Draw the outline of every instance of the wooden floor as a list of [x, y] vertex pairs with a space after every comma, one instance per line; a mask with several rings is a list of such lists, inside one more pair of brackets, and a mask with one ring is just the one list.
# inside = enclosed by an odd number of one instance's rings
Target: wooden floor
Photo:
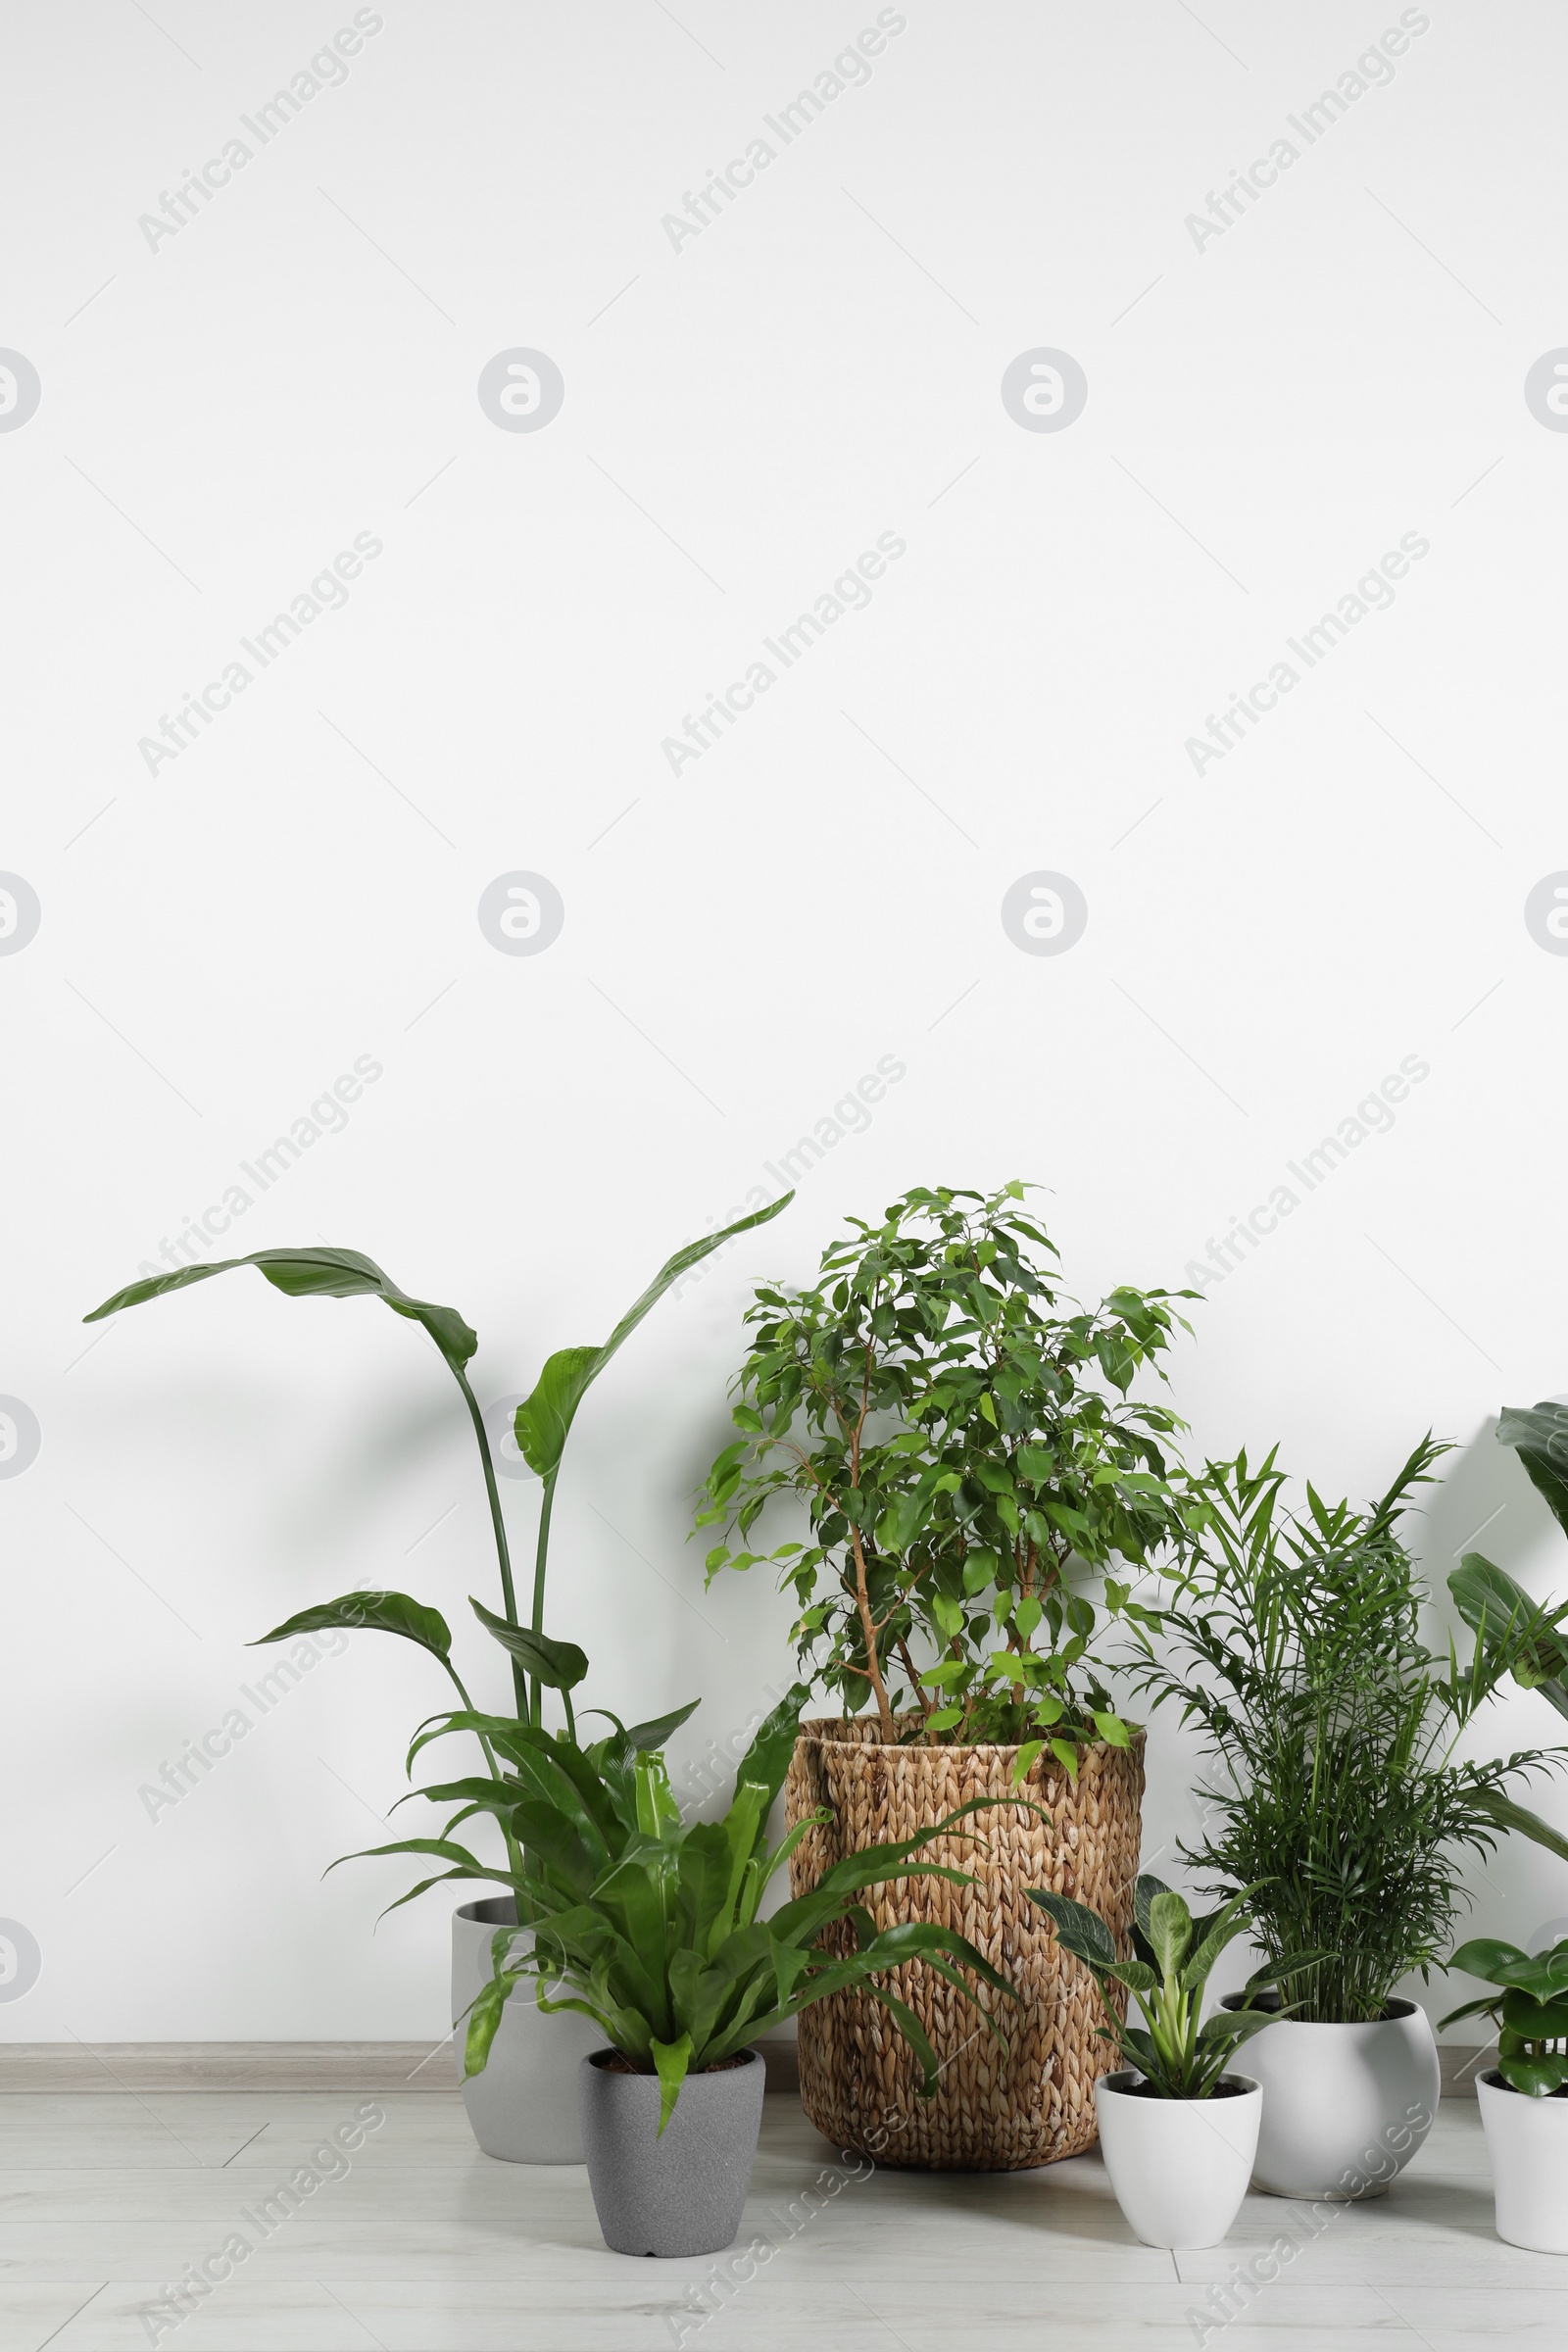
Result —
[[[130, 2090], [0, 2093], [0, 2352], [124, 2352], [155, 2342], [202, 2352], [627, 2352], [672, 2345], [800, 2352], [1169, 2352], [1206, 2342], [1227, 2352], [1498, 2352], [1507, 2338], [1549, 2352], [1568, 2347], [1568, 2259], [1519, 2252], [1495, 2238], [1479, 2111], [1471, 2099], [1445, 2099], [1429, 2146], [1385, 2200], [1338, 2212], [1316, 2234], [1304, 2209], [1252, 2195], [1224, 2248], [1179, 2257], [1139, 2245], [1120, 2218], [1098, 2155], [1016, 2176], [850, 2175], [787, 2094], [770, 2093], [735, 2279], [720, 2261], [628, 2261], [604, 2249], [583, 2171], [505, 2166], [476, 2151], [455, 2091]], [[254, 2250], [182, 2320], [166, 2290], [237, 2232]], [[1209, 2292], [1290, 2231], [1300, 2245], [1279, 2277], [1231, 2301], [1233, 2325]], [[318, 2151], [367, 2108], [382, 2117], [345, 2164]], [[297, 2211], [263, 2207], [300, 2169]]]

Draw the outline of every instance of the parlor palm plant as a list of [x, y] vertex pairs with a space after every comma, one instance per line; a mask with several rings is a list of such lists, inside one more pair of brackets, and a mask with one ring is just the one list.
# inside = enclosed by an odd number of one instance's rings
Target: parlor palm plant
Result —
[[[1568, 1859], [1568, 1841], [1509, 1793], [1515, 1783], [1555, 1763], [1565, 1751], [1532, 1748], [1487, 1762], [1457, 1757], [1457, 1744], [1506, 1676], [1529, 1673], [1533, 1647], [1558, 1620], [1518, 1593], [1505, 1604], [1485, 1583], [1489, 1564], [1470, 1554], [1450, 1582], [1459, 1606], [1480, 1629], [1468, 1663], [1426, 1646], [1419, 1626], [1428, 1593], [1400, 1533], [1400, 1522], [1444, 1448], [1423, 1439], [1381, 1500], [1363, 1509], [1326, 1502], [1308, 1486], [1304, 1515], [1284, 1507], [1274, 1452], [1254, 1470], [1245, 1456], [1209, 1468], [1198, 1490], [1198, 1550], [1177, 1576], [1168, 1605], [1135, 1613], [1145, 1650], [1141, 1685], [1200, 1726], [1215, 1778], [1203, 1791], [1212, 1827], [1184, 1856], [1203, 1884], [1229, 1893], [1254, 1886], [1255, 1936], [1293, 2011], [1304, 2024], [1378, 2020], [1400, 1977], [1441, 1962], [1461, 1904], [1457, 1857], [1466, 1850], [1485, 1857], [1510, 1830]], [[1300, 1974], [1290, 1955], [1308, 1949], [1330, 1955]]]

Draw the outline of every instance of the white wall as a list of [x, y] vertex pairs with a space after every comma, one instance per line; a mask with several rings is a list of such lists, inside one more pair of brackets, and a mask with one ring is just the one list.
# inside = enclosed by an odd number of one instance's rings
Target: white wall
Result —
[[[1393, 72], [1310, 144], [1285, 125], [1401, 18], [1396, 5], [906, 6], [871, 72], [786, 147], [761, 124], [878, 17], [874, 5], [382, 5], [350, 69], [263, 145], [238, 125], [354, 19], [351, 7], [88, 4], [12, 17], [4, 342], [38, 370], [37, 414], [0, 436], [9, 684], [1, 863], [38, 895], [38, 934], [0, 964], [8, 1130], [0, 1386], [38, 1417], [38, 1459], [0, 1485], [7, 1818], [0, 1910], [37, 1937], [42, 1975], [0, 2022], [20, 2039], [439, 2035], [446, 2023], [441, 1897], [370, 1929], [402, 1867], [325, 1864], [383, 1832], [410, 1729], [443, 1694], [419, 1652], [368, 1637], [319, 1666], [183, 1801], [150, 1819], [138, 1791], [270, 1662], [243, 1644], [290, 1610], [357, 1585], [405, 1585], [463, 1624], [468, 1591], [494, 1597], [481, 1494], [458, 1396], [423, 1336], [368, 1303], [289, 1303], [243, 1274], [85, 1332], [77, 1319], [236, 1183], [253, 1197], [224, 1247], [344, 1241], [477, 1325], [481, 1397], [524, 1391], [553, 1348], [600, 1338], [668, 1249], [720, 1218], [884, 1056], [905, 1074], [806, 1177], [789, 1215], [657, 1313], [593, 1395], [561, 1492], [552, 1624], [591, 1647], [599, 1694], [642, 1711], [704, 1695], [687, 1759], [787, 1679], [787, 1609], [760, 1581], [704, 1592], [688, 1502], [724, 1421], [749, 1282], [807, 1272], [838, 1219], [917, 1181], [1036, 1180], [1078, 1287], [1203, 1281], [1174, 1390], [1202, 1448], [1270, 1444], [1331, 1490], [1373, 1491], [1429, 1424], [1465, 1446], [1429, 1525], [1436, 1571], [1499, 1502], [1485, 1542], [1542, 1592], [1568, 1582], [1563, 1544], [1487, 1419], [1563, 1386], [1561, 961], [1526, 931], [1526, 894], [1565, 864], [1558, 728], [1565, 441], [1525, 405], [1526, 369], [1568, 339], [1561, 304], [1560, 11], [1432, 3]], [[906, 552], [717, 744], [674, 771], [662, 743], [885, 533]], [[565, 925], [543, 955], [500, 955], [475, 920], [481, 891], [517, 868], [554, 882]], [[557, 362], [565, 402], [542, 431], [500, 431], [475, 398], [485, 363], [523, 346]], [[999, 916], [1008, 886], [1046, 868], [1080, 886], [1088, 930], [1063, 956], [1021, 954]], [[1082, 365], [1088, 406], [1063, 431], [1023, 431], [998, 396], [1008, 363], [1045, 346]], [[237, 1173], [363, 1055], [380, 1067], [349, 1116], [265, 1193]], [[382, 551], [264, 672], [238, 649], [363, 533]], [[1505, 1934], [1568, 1913], [1568, 1868], [1510, 1851], [1475, 1917]], [[1283, 650], [1409, 533], [1428, 550], [1312, 670]], [[1428, 1074], [1312, 1193], [1285, 1172], [1408, 1057]], [[661, 219], [760, 134], [779, 151], [729, 211], [676, 245]], [[1300, 680], [1225, 757], [1196, 763], [1186, 742], [1282, 658]], [[1301, 152], [1251, 211], [1200, 242], [1186, 218], [1282, 135]], [[175, 759], [137, 748], [236, 656], [256, 674]], [[137, 224], [238, 131], [252, 158], [173, 235]], [[1148, 1851], [1187, 1824], [1188, 1760], [1166, 1727], [1153, 1740]], [[1232, 1222], [1284, 1183], [1299, 1202], [1240, 1265], [1208, 1258]], [[1550, 1710], [1521, 1695], [1495, 1720], [1499, 1744], [1552, 1739]], [[510, 1524], [527, 1553], [537, 1491], [510, 1483]], [[475, 1627], [459, 1642], [494, 1698], [505, 1686]]]

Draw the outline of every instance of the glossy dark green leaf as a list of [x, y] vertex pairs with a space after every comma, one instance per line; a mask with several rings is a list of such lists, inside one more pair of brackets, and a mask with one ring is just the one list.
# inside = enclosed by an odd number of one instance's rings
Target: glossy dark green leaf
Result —
[[564, 1348], [548, 1358], [532, 1394], [517, 1408], [514, 1421], [516, 1443], [528, 1465], [542, 1477], [549, 1477], [558, 1467], [570, 1426], [586, 1391], [664, 1293], [722, 1244], [778, 1216], [794, 1198], [793, 1190], [767, 1206], [673, 1253], [602, 1346]]
[[1568, 2059], [1553, 2054], [1541, 2057], [1517, 2056], [1499, 2056], [1497, 2063], [1498, 2071], [1511, 2088], [1527, 2096], [1545, 2097], [1552, 2095], [1568, 2078]]
[[260, 1250], [246, 1257], [188, 1266], [126, 1286], [82, 1319], [88, 1323], [240, 1266], [255, 1266], [272, 1286], [290, 1297], [376, 1297], [402, 1317], [418, 1322], [434, 1341], [450, 1367], [459, 1375], [477, 1349], [477, 1336], [455, 1309], [415, 1298], [401, 1290], [371, 1259], [353, 1250], [322, 1246]]
[[1531, 1956], [1519, 1947], [1505, 1941], [1488, 1938], [1475, 1938], [1464, 1943], [1453, 1952], [1446, 1965], [1449, 1970], [1465, 1972], [1489, 1982], [1500, 1982], [1498, 1973], [1501, 1969], [1528, 1965]]
[[1544, 2003], [1522, 1990], [1510, 1987], [1505, 1994], [1502, 2005], [1502, 2023], [1508, 2030], [1528, 2041], [1554, 2041], [1568, 2039], [1568, 2003], [1560, 2002]]
[[337, 1628], [385, 1631], [413, 1641], [444, 1660], [450, 1655], [451, 1632], [439, 1611], [397, 1592], [357, 1592], [301, 1612], [257, 1640], [253, 1646], [278, 1642], [297, 1635]]

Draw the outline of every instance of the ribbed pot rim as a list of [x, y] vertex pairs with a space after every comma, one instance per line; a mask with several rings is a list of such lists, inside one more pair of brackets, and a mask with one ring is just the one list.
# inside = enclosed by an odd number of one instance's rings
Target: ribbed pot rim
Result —
[[[881, 1739], [837, 1737], [845, 1722], [867, 1723], [866, 1717], [848, 1718], [833, 1717], [805, 1720], [798, 1726], [798, 1740], [812, 1740], [825, 1746], [894, 1758], [960, 1754], [988, 1757], [1016, 1757], [1025, 1742], [1010, 1743], [920, 1741], [890, 1745]], [[1120, 1750], [1102, 1739], [1084, 1744], [1087, 1754], [1132, 1753], [1147, 1741], [1146, 1727], [1129, 1726], [1129, 1749]], [[913, 1719], [901, 1717], [895, 1720], [902, 1724]]]

